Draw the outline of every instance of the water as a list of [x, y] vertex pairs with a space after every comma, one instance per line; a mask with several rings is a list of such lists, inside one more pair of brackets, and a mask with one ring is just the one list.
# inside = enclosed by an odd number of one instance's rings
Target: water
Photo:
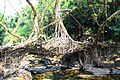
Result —
[[39, 74], [33, 75], [33, 80], [120, 80], [120, 75], [111, 75], [97, 76], [90, 76], [85, 74], [85, 72], [81, 72], [78, 70], [65, 70], [61, 71], [50, 72]]

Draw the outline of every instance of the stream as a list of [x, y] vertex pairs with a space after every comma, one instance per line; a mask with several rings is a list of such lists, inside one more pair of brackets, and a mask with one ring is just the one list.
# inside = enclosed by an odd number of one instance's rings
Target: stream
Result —
[[120, 75], [112, 75], [98, 76], [94, 76], [86, 75], [85, 73], [81, 72], [80, 72], [77, 70], [67, 70], [63, 71], [49, 72], [40, 74], [36, 74], [34, 75], [33, 73], [32, 77], [33, 75], [33, 80], [120, 80]]

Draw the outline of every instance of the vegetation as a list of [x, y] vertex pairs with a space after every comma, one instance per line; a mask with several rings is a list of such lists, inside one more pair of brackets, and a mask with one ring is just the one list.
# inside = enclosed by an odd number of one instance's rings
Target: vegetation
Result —
[[[111, 67], [111, 65], [110, 61], [113, 61], [116, 67], [116, 65], [120, 60], [116, 59], [120, 57], [120, 5], [120, 1], [118, 0], [37, 0], [37, 4], [33, 5], [31, 0], [26, 0], [27, 5], [29, 6], [23, 7], [22, 11], [18, 12], [17, 11], [14, 15], [5, 17], [5, 13], [0, 12], [0, 46], [1, 44], [0, 53], [0, 63], [4, 66], [8, 63], [6, 62], [11, 60], [10, 64], [13, 63], [17, 59], [19, 63], [16, 63], [20, 65], [19, 59], [15, 57], [18, 56], [22, 56], [20, 60], [24, 59], [23, 57], [27, 55], [32, 54], [37, 55], [41, 61], [39, 62], [45, 62], [44, 66], [48, 65], [51, 65], [51, 64], [46, 64], [47, 59], [49, 59], [51, 63], [52, 59], [54, 63], [57, 62], [56, 64], [63, 65], [67, 64], [67, 66], [73, 66], [78, 65], [83, 66], [87, 64], [93, 64], [96, 66], [101, 66], [103, 62], [104, 61], [108, 61]], [[4, 57], [2, 56], [6, 56], [6, 54], [10, 56]], [[43, 61], [43, 60], [43, 55], [45, 59], [45, 61]], [[53, 65], [51, 66], [57, 66], [52, 64]], [[120, 68], [120, 66], [118, 67], [116, 68]], [[34, 76], [35, 78], [38, 76]], [[45, 67], [48, 68], [49, 66]], [[62, 59], [61, 57], [62, 54]]]
[[[87, 34], [94, 35], [96, 34], [98, 29], [103, 22], [105, 21], [104, 10], [104, 1], [99, 0], [99, 1], [86, 0], [82, 1], [64, 0], [60, 0], [61, 8], [61, 12], [64, 22], [65, 26], [68, 30], [68, 32], [75, 40], [75, 36], [83, 34]], [[2, 14], [1, 13], [1, 18], [10, 30], [14, 31], [13, 29], [18, 27], [18, 29], [16, 31], [17, 34], [21, 36], [28, 37], [32, 31], [32, 25], [28, 24], [32, 22], [32, 19], [33, 17], [31, 8], [25, 7], [20, 13], [13, 16], [7, 16], [9, 17], [3, 20], [2, 18], [4, 18]], [[38, 1], [37, 8], [36, 6], [36, 11], [39, 18], [38, 24], [39, 22], [39, 27], [44, 28], [44, 26], [45, 26], [51, 22], [54, 21], [54, 17], [53, 16], [55, 0], [50, 0], [46, 1], [42, 0], [43, 1]], [[104, 35], [105, 41], [107, 40], [118, 41], [120, 40], [118, 36], [119, 36], [120, 32], [119, 27], [119, 15], [114, 15], [116, 16], [107, 22], [107, 27], [105, 27], [104, 31]], [[117, 0], [109, 0], [107, 3], [107, 17], [109, 17], [115, 12], [118, 10], [119, 10], [119, 1]], [[49, 37], [54, 31], [53, 27], [50, 27], [50, 30], [49, 28], [42, 30], [45, 35], [43, 36]], [[0, 32], [4, 34], [3, 38], [2, 36], [1, 38], [1, 42], [4, 37], [3, 43], [7, 43], [8, 40], [9, 42], [9, 34], [6, 33], [2, 31]], [[81, 26], [84, 26], [84, 30], [82, 34], [81, 31], [77, 30], [81, 28]], [[89, 33], [84, 33], [87, 32]], [[71, 31], [72, 30], [74, 31]], [[74, 33], [71, 33], [72, 32]], [[76, 32], [78, 33], [75, 33]], [[107, 35], [108, 34], [110, 35]]]

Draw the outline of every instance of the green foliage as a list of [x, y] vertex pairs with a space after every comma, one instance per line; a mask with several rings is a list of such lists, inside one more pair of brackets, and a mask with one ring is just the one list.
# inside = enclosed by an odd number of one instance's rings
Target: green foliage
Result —
[[[92, 28], [91, 29], [92, 33], [90, 32], [91, 33], [90, 36], [91, 36], [97, 33], [98, 28], [100, 27], [99, 24], [101, 24], [105, 21], [104, 16], [104, 1], [102, 0], [75, 0], [77, 1], [70, 0], [71, 2], [72, 3], [67, 5], [69, 5], [68, 9], [72, 8], [71, 7], [70, 6], [74, 7], [75, 5], [75, 8], [73, 8], [72, 9], [70, 13], [66, 15], [64, 19], [64, 23], [68, 31], [71, 36], [76, 33], [76, 29], [74, 28], [80, 28], [79, 24], [78, 23], [78, 22], [84, 26], [85, 28], [85, 30], [89, 31], [88, 29]], [[107, 40], [111, 39], [115, 40], [115, 38], [118, 42], [120, 39], [120, 37], [117, 36], [120, 36], [120, 24], [119, 26], [120, 20], [120, 15], [117, 15], [116, 17], [111, 20], [111, 21], [107, 23], [107, 27], [105, 27], [104, 39]], [[114, 0], [110, 0], [106, 3], [108, 3], [107, 11], [108, 17], [112, 15], [112, 14], [118, 10], [120, 10], [119, 2], [118, 0], [112, 1]], [[75, 39], [76, 36], [82, 33], [77, 33], [73, 38]], [[86, 32], [87, 31], [84, 31], [84, 35]], [[98, 20], [98, 24], [97, 22]]]
[[26, 9], [25, 7], [23, 11], [20, 12], [22, 12], [21, 17], [22, 18], [19, 25], [18, 31], [17, 31], [19, 35], [26, 37], [30, 37], [29, 36], [32, 31], [32, 27], [34, 27], [32, 25], [33, 23], [31, 18], [32, 16], [31, 17], [32, 11], [30, 8], [26, 7]]
[[[0, 26], [0, 45], [2, 45], [4, 35], [4, 31], [1, 25]], [[3, 20], [1, 21], [6, 22], [6, 19], [5, 19], [3, 14], [0, 13], [0, 20]]]
[[[89, 34], [89, 35], [93, 35], [96, 34], [99, 27], [99, 26], [96, 22], [96, 18], [99, 24], [102, 24], [104, 21], [104, 1], [102, 0], [60, 0], [61, 12], [61, 16], [64, 20], [64, 23], [70, 35], [77, 40], [76, 36], [83, 33], [81, 31], [81, 25], [80, 27], [79, 23], [83, 25], [85, 28], [84, 34], [90, 33]], [[32, 12], [32, 11], [30, 7], [26, 7], [19, 13], [20, 15], [20, 16], [18, 15], [10, 16], [3, 20], [7, 26], [9, 30], [16, 34], [20, 36], [24, 36], [27, 39], [32, 31], [33, 23], [32, 17], [33, 19]], [[48, 27], [43, 30], [41, 29], [43, 28], [54, 20], [54, 15], [55, 0], [38, 0], [38, 5], [37, 3], [36, 9], [39, 21], [39, 25], [41, 32], [40, 36], [41, 36], [45, 39], [49, 39], [49, 38], [54, 32], [54, 25]], [[120, 15], [117, 15], [116, 17], [109, 22], [108, 21], [107, 26], [104, 31], [105, 31], [105, 36], [104, 34], [105, 40], [113, 39], [114, 40], [116, 39], [118, 42], [120, 39], [120, 37], [118, 37], [120, 34]], [[108, 0], [107, 11], [108, 17], [114, 13], [115, 11], [120, 10], [120, 6], [114, 3], [119, 3], [119, 0]], [[0, 42], [2, 42], [4, 36], [4, 41], [5, 43], [11, 40], [11, 35], [7, 33], [0, 27]], [[2, 14], [0, 14], [0, 19], [2, 16]], [[16, 37], [15, 40], [16, 41], [17, 41]], [[109, 33], [109, 37], [108, 35]]]
[[[31, 16], [32, 10], [29, 8], [27, 7], [23, 9], [23, 12], [22, 10], [19, 17], [19, 15], [9, 16], [7, 19], [6, 24], [8, 28], [11, 32], [20, 36], [23, 36], [27, 38], [28, 36], [29, 38], [29, 36], [32, 31], [32, 25]], [[12, 35], [7, 33], [6, 31], [5, 33], [4, 40], [3, 44], [4, 42], [4, 44], [11, 40], [11, 37], [13, 41], [18, 42], [18, 39], [13, 36]]]

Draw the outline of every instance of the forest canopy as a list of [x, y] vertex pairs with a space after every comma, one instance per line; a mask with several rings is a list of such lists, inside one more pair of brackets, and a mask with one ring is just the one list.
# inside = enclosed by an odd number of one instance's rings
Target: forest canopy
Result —
[[[100, 0], [75, 0], [77, 1], [71, 0], [60, 0], [61, 10], [60, 12], [65, 26], [67, 28], [68, 32], [73, 39], [78, 41], [82, 38], [82, 34], [92, 36], [95, 38], [95, 34], [97, 34], [97, 31], [100, 26], [104, 21], [105, 23], [106, 18], [110, 17], [112, 14], [120, 9], [120, 5], [119, 0], [108, 0], [107, 3], [106, 13], [105, 14], [104, 1]], [[32, 31], [33, 23], [34, 13], [29, 5], [25, 7], [19, 12], [16, 12], [15, 15], [4, 17], [4, 14], [6, 13], [1, 13], [0, 16], [1, 22], [6, 25], [7, 29], [13, 33], [19, 36], [21, 36], [27, 39]], [[44, 39], [49, 39], [49, 38], [54, 31], [54, 27], [51, 27], [55, 25], [52, 25], [49, 27], [44, 28], [46, 27], [45, 26], [54, 21], [54, 10], [55, 0], [38, 0], [36, 5], [34, 6], [36, 13], [38, 16], [38, 25], [40, 30], [40, 34], [43, 40]], [[108, 22], [107, 23], [107, 24], [103, 31], [104, 31], [104, 33], [101, 38], [104, 38], [104, 40], [102, 39], [100, 40], [107, 41], [120, 41], [119, 34], [120, 36], [120, 24], [119, 26], [120, 20], [119, 15], [117, 15]], [[0, 42], [1, 44], [5, 44], [9, 42], [10, 40], [14, 42], [15, 43], [19, 43], [20, 40], [16, 37], [10, 34], [4, 29], [3, 29], [1, 24], [0, 31]], [[84, 31], [82, 27], [81, 28], [82, 25], [84, 28]], [[10, 5], [13, 6], [14, 9], [14, 5]], [[82, 31], [81, 29], [82, 28]]]

